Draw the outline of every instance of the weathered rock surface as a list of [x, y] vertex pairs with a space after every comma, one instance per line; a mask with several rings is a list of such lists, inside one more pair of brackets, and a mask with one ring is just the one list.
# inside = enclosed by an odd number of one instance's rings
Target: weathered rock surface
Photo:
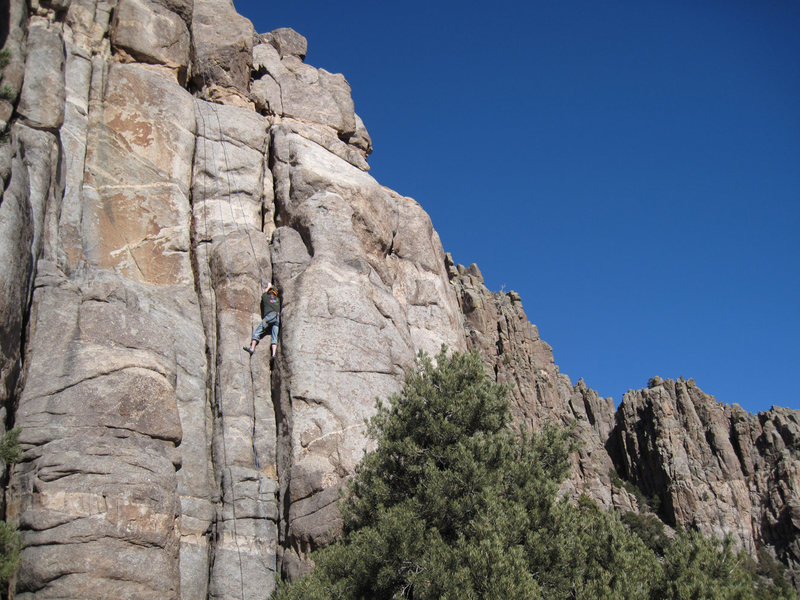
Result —
[[35, 19], [29, 25], [26, 63], [24, 77], [17, 109], [20, 115], [26, 118], [30, 124], [38, 128], [57, 128], [63, 122], [65, 94], [64, 71], [63, 71], [65, 55], [63, 40], [58, 29], [42, 19]]
[[291, 30], [282, 29], [272, 33], [253, 49], [253, 69], [262, 75], [253, 83], [251, 90], [257, 109], [276, 115], [290, 117], [305, 122], [331, 127], [335, 135], [351, 143], [362, 152], [362, 159], [371, 152], [371, 141], [362, 121], [355, 115], [349, 84], [341, 74], [332, 74], [322, 69], [316, 69], [303, 63], [306, 50], [306, 40]]
[[[256, 36], [250, 22], [236, 14], [231, 0], [10, 0], [7, 45], [11, 58], [1, 77], [16, 97], [0, 106], [0, 118], [9, 135], [0, 144], [0, 402], [6, 425], [20, 425], [24, 461], [12, 469], [5, 516], [19, 524], [25, 546], [12, 594], [18, 598], [262, 599], [273, 591], [275, 573], [294, 576], [308, 568], [307, 551], [330, 541], [340, 526], [335, 500], [368, 445], [363, 428], [377, 398], [396, 392], [417, 351], [476, 348], [497, 380], [509, 384], [518, 425], [571, 424], [581, 443], [564, 490], [621, 510], [644, 509], [637, 497], [661, 498], [661, 513], [670, 523], [695, 526], [708, 533], [732, 533], [748, 549], [765, 544], [790, 566], [799, 563], [798, 412], [778, 408], [756, 417], [716, 403], [688, 382], [663, 382], [628, 396], [616, 414], [613, 403], [559, 372], [550, 349], [527, 318], [517, 293], [489, 293], [476, 266], [459, 267], [446, 257], [428, 216], [417, 203], [381, 186], [367, 172], [372, 142], [354, 107], [345, 78], [305, 64], [307, 40], [288, 28]], [[279, 356], [271, 365], [263, 343], [251, 359], [242, 349], [257, 324], [260, 290], [271, 280], [281, 289], [283, 308]], [[629, 481], [622, 486], [613, 468]]]
[[[444, 272], [443, 249], [428, 217], [415, 202], [386, 190], [365, 173], [369, 137], [361, 123], [354, 145], [341, 132], [356, 133], [356, 120], [345, 79], [301, 64], [303, 37], [286, 30], [259, 39], [271, 39], [307, 91], [287, 97], [290, 108], [322, 88], [335, 110], [323, 119], [324, 102], [292, 119], [260, 116], [248, 103], [253, 30], [226, 2], [76, 1], [62, 5], [39, 5], [30, 23], [19, 102], [8, 144], [0, 222], [4, 232], [3, 291], [3, 403], [13, 409], [26, 459], [12, 474], [7, 517], [19, 523], [26, 547], [15, 591], [17, 597], [261, 598], [273, 588], [275, 571], [297, 572], [305, 552], [335, 534], [337, 489], [364, 451], [363, 418], [373, 410], [375, 398], [396, 391], [417, 349], [435, 351], [442, 342], [462, 349], [457, 303]], [[280, 358], [271, 368], [263, 351], [251, 359], [241, 350], [257, 323], [260, 289], [272, 279], [282, 288], [286, 315]], [[192, 59], [199, 97], [186, 90], [181, 73]]]
[[[277, 521], [276, 423], [272, 400], [269, 364], [262, 353], [251, 361], [241, 348], [246, 344], [257, 321], [261, 287], [272, 277], [267, 237], [273, 228], [270, 220], [265, 228], [261, 214], [273, 215], [272, 177], [267, 165], [270, 123], [249, 109], [217, 105], [197, 100], [194, 112], [198, 134], [194, 158], [192, 235], [196, 262], [196, 278], [205, 333], [206, 354], [209, 358], [209, 402], [206, 417], [211, 416], [211, 423], [196, 416], [198, 430], [209, 429], [186, 453], [201, 457], [211, 449], [220, 502], [209, 504], [208, 490], [197, 488], [193, 477], [186, 477], [185, 506], [197, 507], [197, 513], [183, 533], [185, 541], [181, 555], [182, 597], [259, 598], [273, 588], [276, 569]], [[207, 591], [197, 573], [210, 573]], [[207, 534], [215, 526], [213, 537]]]
[[253, 60], [252, 52], [255, 33], [251, 21], [237, 14], [231, 0], [194, 0], [191, 27], [193, 73], [194, 84], [208, 97], [214, 96], [229, 103], [245, 103], [249, 90]]

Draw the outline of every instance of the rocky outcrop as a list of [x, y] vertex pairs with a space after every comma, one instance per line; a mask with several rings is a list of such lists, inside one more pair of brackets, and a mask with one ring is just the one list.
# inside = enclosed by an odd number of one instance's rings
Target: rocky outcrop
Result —
[[448, 271], [456, 291], [464, 318], [464, 326], [469, 347], [478, 351], [497, 381], [509, 386], [514, 421], [534, 431], [546, 423], [571, 427], [579, 447], [572, 457], [572, 473], [563, 490], [574, 496], [585, 493], [603, 506], [629, 510], [638, 508], [636, 499], [622, 488], [611, 485], [611, 473], [614, 467], [604, 445], [613, 426], [614, 405], [610, 398], [601, 398], [581, 380], [574, 386], [567, 375], [560, 373], [554, 361], [552, 348], [540, 338], [536, 326], [529, 322], [524, 312], [520, 296], [515, 292], [492, 293], [484, 286], [482, 276], [476, 264], [466, 268], [461, 265], [456, 266], [448, 255]]
[[353, 471], [364, 452], [364, 418], [371, 414], [377, 397], [385, 397], [396, 391], [417, 350], [434, 351], [443, 343], [462, 349], [456, 304], [444, 270], [444, 253], [429, 218], [415, 202], [383, 188], [371, 176], [285, 125], [274, 127], [272, 154], [278, 227], [272, 253], [276, 282], [283, 291], [284, 351], [280, 374], [280, 414], [282, 418], [281, 468], [284, 570], [291, 575], [301, 566], [296, 557], [327, 541], [337, 532], [337, 483]]
[[[25, 547], [11, 595], [18, 598], [265, 598], [273, 589], [276, 573], [294, 577], [308, 568], [307, 552], [337, 535], [339, 489], [368, 447], [363, 426], [377, 399], [396, 392], [417, 351], [477, 349], [496, 380], [509, 385], [515, 422], [533, 429], [550, 422], [571, 426], [580, 442], [564, 494], [588, 494], [604, 506], [645, 511], [645, 498], [660, 498], [664, 519], [712, 533], [733, 533], [748, 550], [765, 543], [790, 565], [798, 564], [797, 412], [777, 409], [756, 417], [715, 403], [687, 382], [663, 382], [628, 396], [619, 411], [580, 380], [574, 386], [555, 364], [552, 351], [528, 320], [517, 293], [489, 293], [476, 266], [458, 267], [445, 254], [429, 218], [416, 202], [382, 186], [367, 173], [372, 144], [343, 77], [305, 64], [307, 40], [289, 28], [258, 35], [228, 0], [10, 0], [0, 103], [0, 174], [4, 183], [0, 209], [0, 398], [4, 426], [20, 426], [24, 460], [11, 471], [5, 516], [19, 525]], [[260, 292], [268, 281], [280, 287], [283, 305], [280, 353], [271, 364], [262, 345], [251, 359], [242, 349], [257, 324]]]
[[626, 393], [617, 415], [617, 422], [609, 443], [621, 474], [638, 486], [646, 496], [657, 499], [659, 513], [669, 525], [698, 529], [707, 535], [730, 536], [751, 553], [761, 546], [768, 546], [790, 567], [796, 584], [800, 554], [800, 412], [777, 407], [756, 416], [746, 413], [741, 407], [722, 404], [700, 390], [693, 380], [663, 380], [655, 376], [647, 389]]
[[[316, 69], [303, 63], [307, 48], [307, 40], [293, 30], [284, 28], [258, 37], [259, 43], [253, 49], [253, 67], [258, 78], [251, 85], [251, 97], [257, 109], [264, 113], [288, 117], [294, 120], [292, 127], [297, 128], [302, 122], [303, 136], [322, 145], [362, 170], [369, 170], [365, 158], [372, 150], [371, 140], [361, 119], [355, 114], [349, 84], [341, 74], [332, 74], [322, 69]], [[337, 137], [348, 143], [348, 148], [343, 147], [337, 152], [334, 141]]]
[[574, 497], [584, 493], [603, 506], [623, 511], [655, 511], [669, 526], [696, 529], [709, 536], [732, 537], [738, 546], [755, 555], [759, 548], [765, 548], [790, 568], [788, 574], [798, 585], [798, 542], [800, 535], [800, 412], [776, 407], [754, 417], [737, 406], [728, 406], [703, 393], [693, 381], [652, 379], [648, 389], [627, 393], [617, 411], [611, 399], [602, 399], [581, 380], [573, 386], [555, 364], [551, 347], [540, 339], [536, 327], [527, 320], [518, 293], [490, 293], [477, 266], [456, 266], [448, 255], [448, 272], [460, 303], [468, 346], [478, 351], [496, 380], [509, 386], [515, 422], [534, 430], [549, 421], [572, 428], [579, 448], [572, 456], [572, 472], [562, 491]]

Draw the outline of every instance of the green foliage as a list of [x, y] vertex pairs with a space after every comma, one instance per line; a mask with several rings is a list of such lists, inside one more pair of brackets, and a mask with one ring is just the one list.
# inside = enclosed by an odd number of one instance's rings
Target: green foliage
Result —
[[[18, 532], [14, 526], [4, 521], [0, 521], [0, 582], [7, 582], [15, 573], [19, 564], [21, 544]], [[19, 461], [22, 456], [18, 441], [20, 429], [14, 428], [3, 435], [0, 439], [0, 458], [6, 466]]]
[[6, 68], [11, 61], [11, 51], [7, 48], [3, 48], [0, 52], [0, 71]]
[[401, 393], [378, 405], [376, 415], [369, 421], [369, 432], [377, 443], [376, 451], [366, 455], [356, 473], [342, 507], [345, 528], [341, 540], [315, 555], [316, 571], [296, 585], [280, 589], [278, 598], [458, 599], [462, 598], [541, 599], [538, 583], [530, 576], [527, 552], [529, 533], [545, 522], [541, 509], [549, 510], [568, 467], [569, 444], [566, 435], [550, 428], [540, 435], [517, 437], [508, 426], [510, 418], [505, 388], [490, 381], [477, 354], [455, 354], [448, 356], [443, 350], [435, 361], [421, 354]]
[[660, 585], [654, 591], [654, 597], [668, 600], [776, 600], [797, 598], [791, 591], [778, 589], [772, 582], [759, 579], [747, 565], [752, 561], [742, 552], [736, 552], [730, 539], [722, 541], [707, 538], [696, 532], [682, 532], [667, 547], [664, 556], [664, 577]]
[[10, 102], [16, 99], [16, 92], [11, 86], [7, 84], [3, 84], [0, 88], [0, 99], [9, 101]]
[[612, 467], [609, 471], [610, 480], [613, 486], [625, 490], [635, 498], [639, 506], [642, 507], [647, 506], [649, 503], [642, 492], [636, 485], [629, 481], [621, 478], [616, 470]]
[[[800, 595], [791, 586], [785, 576], [786, 567], [775, 559], [764, 547], [758, 549], [757, 554], [758, 563], [750, 559], [745, 563], [745, 567], [749, 569], [754, 579], [759, 582], [759, 592], [763, 595], [759, 595], [758, 598], [784, 598], [792, 600], [800, 600]], [[766, 589], [767, 595], [762, 594]], [[776, 596], [774, 592], [780, 594]]]
[[666, 547], [669, 541], [665, 533], [664, 525], [662, 521], [653, 515], [645, 515], [635, 512], [627, 512], [621, 516], [621, 521], [635, 534], [642, 540], [647, 547], [659, 556], [663, 556]]
[[0, 521], [0, 582], [7, 582], [15, 573], [19, 565], [21, 545], [19, 534], [14, 526], [4, 521]]
[[602, 510], [585, 495], [575, 504], [558, 496], [558, 490], [569, 469], [569, 455], [573, 448], [568, 432], [549, 427], [534, 435], [512, 433], [505, 388], [490, 381], [477, 354], [448, 354], [443, 350], [434, 360], [421, 354], [401, 393], [378, 405], [376, 414], [367, 425], [377, 449], [364, 457], [340, 505], [344, 522], [342, 536], [333, 544], [314, 553], [315, 571], [295, 583], [279, 585], [277, 596], [279, 600], [511, 599], [528, 600], [789, 600], [771, 587], [762, 587], [728, 543], [720, 544], [693, 534], [679, 534], [673, 542], [666, 539], [663, 526], [654, 516], [626, 516]]
[[549, 520], [539, 531], [531, 532], [531, 543], [528, 549], [531, 571], [542, 585], [545, 599], [550, 600], [569, 598], [588, 600], [648, 599], [651, 587], [658, 581], [660, 566], [655, 556], [639, 538], [629, 532], [614, 512], [601, 510], [593, 501], [582, 495], [577, 507], [565, 500], [556, 503]]
[[18, 441], [20, 431], [20, 427], [15, 427], [0, 437], [0, 459], [7, 465], [18, 462], [22, 456]]

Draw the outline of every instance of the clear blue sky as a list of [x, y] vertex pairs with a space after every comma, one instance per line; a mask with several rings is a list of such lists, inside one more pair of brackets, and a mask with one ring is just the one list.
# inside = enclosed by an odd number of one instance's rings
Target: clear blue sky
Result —
[[356, 109], [373, 137], [372, 173], [379, 182], [421, 202], [457, 263], [478, 263], [490, 288], [519, 291], [528, 316], [552, 346], [561, 371], [619, 402], [625, 390], [645, 387], [649, 376], [692, 377], [705, 392], [754, 412], [776, 405], [800, 408], [800, 173], [800, 3], [796, 0], [570, 0], [543, 2], [397, 1], [312, 1], [275, 3], [235, 0], [238, 11], [252, 20], [258, 32], [291, 26], [309, 39], [308, 64], [344, 74], [352, 86]]

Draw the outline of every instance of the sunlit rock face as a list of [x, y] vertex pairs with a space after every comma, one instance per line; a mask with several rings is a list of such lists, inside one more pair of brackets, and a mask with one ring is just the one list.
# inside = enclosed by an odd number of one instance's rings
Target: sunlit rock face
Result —
[[[304, 555], [336, 534], [338, 486], [353, 470], [365, 450], [364, 419], [373, 412], [375, 399], [397, 391], [418, 350], [465, 349], [456, 297], [446, 275], [442, 246], [427, 215], [416, 202], [382, 187], [368, 174], [369, 135], [355, 113], [346, 79], [303, 64], [305, 39], [289, 29], [259, 36], [228, 2], [87, 1], [36, 6], [13, 3], [12, 61], [2, 76], [19, 96], [6, 118], [9, 134], [1, 154], [5, 187], [0, 213], [3, 253], [2, 400], [18, 427], [26, 459], [12, 473], [7, 514], [20, 525], [26, 547], [15, 587], [17, 597], [109, 598], [263, 598], [273, 589], [276, 571], [295, 573], [307, 566]], [[257, 322], [261, 290], [270, 280], [280, 288], [284, 309], [280, 356], [271, 366], [262, 347], [252, 359], [243, 351]], [[258, 82], [272, 75], [280, 101], [259, 94]]]
[[[643, 510], [642, 497], [660, 497], [663, 518], [711, 533], [733, 533], [748, 550], [767, 543], [785, 562], [797, 564], [798, 412], [777, 409], [756, 417], [716, 404], [687, 383], [666, 382], [627, 397], [619, 411], [580, 380], [575, 386], [555, 365], [552, 351], [527, 319], [518, 294], [488, 292], [477, 267], [458, 267], [445, 254], [429, 217], [416, 202], [382, 186], [367, 172], [372, 140], [355, 110], [346, 78], [305, 64], [307, 40], [289, 28], [258, 35], [228, 0], [10, 0], [5, 45], [10, 57], [0, 82], [14, 98], [0, 100], [0, 174], [4, 183], [0, 214], [0, 397], [5, 424], [20, 426], [24, 460], [10, 471], [5, 516], [19, 525], [25, 547], [13, 591], [16, 598], [263, 598], [271, 594], [277, 573], [293, 577], [309, 569], [308, 551], [330, 542], [339, 531], [338, 491], [369, 446], [364, 427], [376, 400], [398, 391], [417, 352], [477, 349], [494, 379], [509, 386], [515, 426], [535, 429], [548, 422], [571, 426], [581, 444], [563, 492], [622, 510]], [[260, 293], [269, 281], [279, 287], [283, 306], [279, 354], [271, 364], [265, 342], [252, 358], [242, 350], [258, 322]]]

